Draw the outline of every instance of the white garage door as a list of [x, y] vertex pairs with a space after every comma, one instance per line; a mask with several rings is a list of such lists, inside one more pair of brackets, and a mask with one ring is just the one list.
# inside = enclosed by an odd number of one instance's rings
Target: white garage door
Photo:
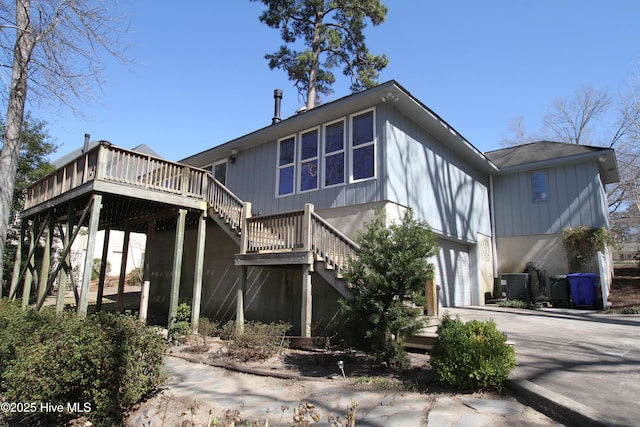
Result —
[[441, 249], [435, 264], [436, 283], [440, 286], [440, 303], [443, 307], [460, 306], [466, 306], [471, 305], [471, 284], [469, 268], [469, 246], [444, 240], [439, 239], [438, 243]]

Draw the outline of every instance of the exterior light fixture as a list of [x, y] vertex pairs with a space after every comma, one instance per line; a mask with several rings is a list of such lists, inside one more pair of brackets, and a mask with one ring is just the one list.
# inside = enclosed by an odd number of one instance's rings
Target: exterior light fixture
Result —
[[239, 149], [236, 147], [235, 147], [231, 149], [230, 154], [229, 161], [231, 164], [235, 163], [237, 154], [239, 153]]

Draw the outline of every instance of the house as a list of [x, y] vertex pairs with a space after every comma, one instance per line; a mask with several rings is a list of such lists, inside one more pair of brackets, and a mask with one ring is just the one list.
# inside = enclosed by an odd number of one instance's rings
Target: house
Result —
[[[568, 225], [608, 226], [604, 185], [618, 178], [613, 150], [544, 142], [522, 149], [514, 148], [483, 154], [439, 116], [394, 80], [284, 119], [279, 118], [281, 91], [274, 91], [275, 115], [270, 125], [175, 163], [102, 144], [30, 187], [22, 217], [32, 227], [44, 229], [47, 222], [66, 222], [71, 231], [78, 224], [87, 224], [90, 231], [87, 246], [95, 249], [98, 228], [147, 234], [141, 315], [146, 317], [147, 305], [170, 321], [179, 302], [192, 303], [194, 325], [201, 314], [223, 322], [229, 320], [288, 321], [295, 327], [292, 333], [310, 337], [339, 322], [339, 298], [350, 298], [350, 290], [339, 272], [358, 249], [353, 240], [358, 230], [382, 208], [391, 222], [411, 208], [418, 219], [426, 221], [437, 236], [441, 251], [432, 261], [436, 267], [437, 299], [441, 307], [484, 304], [485, 295], [493, 293], [495, 278], [505, 271], [521, 271], [528, 260], [540, 262], [551, 271], [566, 272], [566, 258], [557, 251], [557, 234]], [[80, 314], [86, 312], [86, 291], [77, 305]], [[544, 257], [550, 244], [556, 245], [552, 256]]]
[[608, 206], [605, 185], [620, 181], [614, 149], [545, 141], [541, 141], [484, 153], [500, 169], [492, 178], [494, 221], [493, 227], [498, 257], [498, 272], [523, 272], [528, 262], [532, 262], [544, 269], [548, 275], [567, 274], [567, 261], [560, 236], [563, 229], [573, 227], [609, 228]]

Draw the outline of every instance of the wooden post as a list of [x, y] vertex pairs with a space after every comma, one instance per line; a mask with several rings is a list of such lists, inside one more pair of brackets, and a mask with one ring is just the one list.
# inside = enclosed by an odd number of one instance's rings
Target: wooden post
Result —
[[302, 299], [301, 322], [301, 337], [311, 337], [312, 306], [312, 287], [310, 271], [312, 267], [309, 265], [302, 265]]
[[427, 315], [431, 317], [438, 317], [438, 306], [439, 304], [437, 294], [437, 289], [434, 277], [426, 282], [425, 287], [426, 305]]
[[247, 224], [247, 219], [252, 216], [251, 210], [252, 206], [250, 202], [245, 202], [243, 206], [242, 218], [241, 229], [241, 237], [240, 254], [246, 254], [248, 246], [249, 238], [249, 232]]
[[103, 251], [102, 252], [98, 286], [96, 304], [96, 312], [101, 311], [104, 288], [106, 276], [106, 270], [108, 259], [108, 252], [110, 236], [110, 229], [108, 226], [104, 231]]
[[83, 272], [83, 279], [80, 293], [80, 297], [77, 312], [80, 317], [85, 317], [87, 313], [91, 279], [91, 274], [93, 266], [93, 255], [95, 252], [96, 237], [99, 225], [100, 212], [102, 207], [102, 195], [98, 194], [94, 194], [92, 198], [92, 205], [88, 228], [88, 238], [87, 242], [85, 264]]
[[154, 239], [155, 229], [155, 220], [148, 221], [145, 248], [145, 253], [143, 271], [143, 282], [141, 291], [141, 295], [139, 315], [139, 320], [146, 323], [148, 312], [150, 285], [150, 248], [152, 247], [152, 243]]
[[[66, 265], [66, 269], [63, 267], [58, 269], [60, 270], [56, 303], [56, 313], [62, 313], [64, 306], [64, 300], [66, 292], [67, 281], [73, 274], [71, 267], [70, 257], [69, 253], [70, 237], [73, 231], [73, 219], [74, 209], [73, 204], [70, 204], [68, 210], [66, 232], [63, 232], [62, 225], [59, 226], [59, 230], [63, 238], [63, 252], [61, 255], [60, 266]], [[67, 268], [69, 271], [69, 278], [67, 275]]]
[[312, 250], [311, 243], [312, 245], [311, 226], [311, 215], [314, 211], [314, 204], [305, 204], [304, 208], [302, 232], [303, 234], [303, 248], [306, 252]]
[[43, 224], [43, 226], [48, 225], [48, 230], [45, 237], [41, 266], [39, 282], [37, 298], [38, 301], [45, 299], [48, 290], [47, 285], [49, 276], [49, 272], [51, 264], [51, 250], [53, 231], [53, 222], [50, 217], [50, 211], [47, 220], [48, 224]]
[[199, 324], [201, 299], [203, 277], [205, 249], [207, 213], [205, 209], [200, 215], [197, 232], [198, 233], [196, 245], [196, 255], [194, 277], [194, 282], [191, 315], [191, 324], [193, 333], [197, 333]]
[[35, 233], [34, 228], [37, 227], [38, 220], [37, 219], [32, 222], [28, 232], [29, 238], [29, 250], [24, 277], [23, 291], [22, 298], [22, 308], [25, 309], [29, 304], [31, 289], [33, 278], [32, 271], [31, 273], [33, 255], [35, 248]]
[[244, 330], [244, 296], [246, 288], [247, 278], [247, 266], [240, 266], [240, 275], [237, 287], [236, 296], [236, 331], [241, 334]]
[[128, 225], [125, 230], [122, 251], [121, 263], [119, 277], [117, 296], [116, 307], [116, 312], [122, 313], [124, 309], [124, 289], [125, 285], [128, 255], [130, 236], [130, 230]]
[[180, 209], [177, 222], [174, 249], [173, 268], [169, 309], [169, 322], [168, 326], [171, 327], [175, 321], [178, 306], [180, 285], [182, 262], [184, 238], [186, 218], [187, 213], [186, 209]]

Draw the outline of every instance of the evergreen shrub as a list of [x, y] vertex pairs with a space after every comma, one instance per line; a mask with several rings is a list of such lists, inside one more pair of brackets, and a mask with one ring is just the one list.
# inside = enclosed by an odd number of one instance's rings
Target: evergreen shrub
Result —
[[493, 389], [501, 390], [503, 384], [516, 365], [515, 353], [513, 348], [506, 343], [506, 338], [497, 328], [494, 320], [482, 321], [474, 320], [466, 323], [462, 322], [458, 317], [454, 318], [446, 314], [437, 330], [438, 338], [431, 354], [431, 364], [437, 377], [443, 384], [465, 390]]

